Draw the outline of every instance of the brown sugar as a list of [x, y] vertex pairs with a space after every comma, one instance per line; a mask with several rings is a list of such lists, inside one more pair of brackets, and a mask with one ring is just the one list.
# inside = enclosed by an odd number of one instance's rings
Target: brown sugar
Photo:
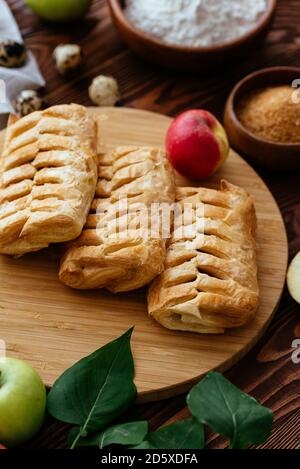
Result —
[[295, 94], [295, 89], [287, 85], [282, 85], [258, 89], [252, 92], [242, 99], [237, 108], [237, 114], [241, 122], [250, 132], [263, 139], [278, 143], [300, 143], [300, 103]]

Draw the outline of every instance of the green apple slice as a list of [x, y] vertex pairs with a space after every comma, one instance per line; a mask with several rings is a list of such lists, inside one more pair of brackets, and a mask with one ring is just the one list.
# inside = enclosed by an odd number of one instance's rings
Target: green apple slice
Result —
[[291, 263], [288, 270], [287, 279], [287, 283], [290, 294], [294, 300], [300, 304], [300, 251], [295, 257]]

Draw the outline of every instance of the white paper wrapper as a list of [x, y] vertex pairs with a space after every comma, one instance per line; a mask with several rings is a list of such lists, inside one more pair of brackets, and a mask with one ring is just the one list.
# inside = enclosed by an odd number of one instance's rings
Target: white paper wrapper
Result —
[[[0, 80], [4, 80], [5, 88], [2, 81], [0, 81], [0, 128], [3, 128], [6, 124], [8, 112], [9, 113], [14, 111], [12, 104], [13, 99], [17, 96], [19, 92], [25, 89], [36, 89], [45, 86], [45, 81], [41, 74], [38, 66], [33, 54], [28, 50], [28, 59], [25, 65], [20, 68], [11, 68], [0, 67]], [[11, 39], [22, 43], [23, 41], [18, 26], [5, 0], [0, 0], [0, 40]]]

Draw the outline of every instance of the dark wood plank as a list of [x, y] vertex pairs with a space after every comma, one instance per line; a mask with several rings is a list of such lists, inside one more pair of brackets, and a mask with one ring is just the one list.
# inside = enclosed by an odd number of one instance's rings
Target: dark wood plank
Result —
[[[224, 103], [230, 89], [240, 77], [259, 68], [275, 65], [289, 65], [300, 66], [300, 17], [299, 0], [279, 0], [277, 13], [272, 30], [263, 45], [251, 55], [233, 66], [225, 67], [211, 76], [205, 76], [200, 73], [175, 72], [160, 69], [137, 58], [123, 44], [111, 23], [105, 0], [95, 0], [88, 16], [83, 22], [73, 25], [54, 25], [41, 21], [26, 8], [22, 0], [8, 0], [20, 26], [27, 45], [35, 54], [47, 81], [46, 96], [49, 105], [74, 101], [87, 105], [91, 104], [88, 97], [87, 88], [93, 77], [101, 73], [113, 75], [120, 83], [123, 105], [152, 110], [172, 115], [192, 107], [204, 107], [222, 117]], [[297, 446], [300, 433], [300, 367], [291, 362], [291, 344], [293, 339], [300, 336], [300, 308], [285, 291], [275, 319], [268, 331], [253, 351], [226, 374], [237, 386], [250, 393], [275, 412], [275, 425], [273, 434], [263, 448], [293, 448]], [[300, 195], [298, 174], [272, 174], [258, 170], [272, 191], [282, 211], [287, 228], [291, 256], [300, 250]], [[60, 77], [54, 67], [52, 53], [55, 46], [62, 42], [77, 42], [82, 46], [85, 56], [85, 65], [81, 73], [71, 81]], [[185, 396], [162, 402], [140, 406], [135, 411], [139, 417], [149, 419], [151, 430], [189, 415], [185, 403]], [[36, 448], [65, 448], [68, 427], [49, 418], [44, 428], [29, 447]], [[210, 448], [221, 448], [227, 445], [223, 439], [208, 433], [208, 443]]]

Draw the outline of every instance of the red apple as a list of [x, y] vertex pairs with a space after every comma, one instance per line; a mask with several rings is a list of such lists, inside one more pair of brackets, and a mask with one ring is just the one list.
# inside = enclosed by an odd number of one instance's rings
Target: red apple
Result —
[[227, 157], [229, 152], [229, 145], [226, 133], [223, 127], [217, 119], [210, 113], [204, 110], [190, 110], [179, 115], [172, 123], [166, 135], [166, 147], [170, 161], [173, 166], [179, 173], [188, 178], [193, 180], [197, 180], [209, 177], [223, 164]]
[[6, 449], [6, 447], [4, 445], [0, 444], [0, 451], [2, 449]]

